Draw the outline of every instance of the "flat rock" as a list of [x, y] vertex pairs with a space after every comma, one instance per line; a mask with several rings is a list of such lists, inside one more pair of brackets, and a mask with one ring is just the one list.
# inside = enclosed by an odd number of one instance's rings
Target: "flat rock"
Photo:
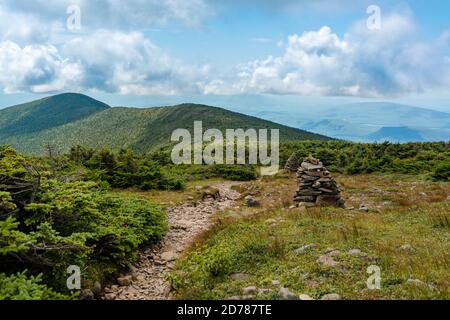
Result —
[[329, 267], [333, 267], [337, 266], [338, 263], [330, 256], [328, 255], [323, 255], [318, 258], [317, 262], [324, 266]]
[[231, 275], [230, 274], [230, 278], [233, 280], [238, 281], [247, 280], [250, 276], [249, 274], [243, 273], [235, 273]]
[[256, 286], [250, 286], [248, 287], [244, 288], [243, 287], [242, 292], [244, 296], [252, 295], [256, 294], [258, 289], [257, 288]]
[[348, 251], [349, 255], [356, 256], [358, 256], [362, 254], [362, 251], [359, 249], [352, 249]]
[[322, 296], [321, 300], [341, 300], [341, 296], [339, 294], [333, 293], [331, 294], [327, 294], [323, 296]]
[[178, 256], [176, 252], [172, 251], [168, 251], [161, 254], [161, 259], [166, 262], [174, 261], [177, 257]]
[[279, 290], [279, 294], [283, 299], [288, 300], [299, 300], [299, 298], [293, 293], [288, 289], [286, 288], [282, 288]]
[[230, 300], [228, 301], [232, 300], [230, 301], [236, 301], [241, 300], [241, 297], [239, 296], [231, 296], [226, 298], [224, 299], [226, 300]]
[[323, 169], [323, 165], [322, 163], [316, 164], [312, 164], [308, 162], [303, 162], [301, 165], [302, 168], [308, 171], [315, 170], [319, 170]]
[[300, 300], [307, 301], [309, 301], [316, 300], [310, 296], [306, 294], [300, 294], [299, 299]]
[[316, 248], [316, 245], [314, 244], [307, 244], [309, 245], [305, 245], [299, 248], [294, 250], [295, 253], [298, 254], [302, 254], [312, 249]]

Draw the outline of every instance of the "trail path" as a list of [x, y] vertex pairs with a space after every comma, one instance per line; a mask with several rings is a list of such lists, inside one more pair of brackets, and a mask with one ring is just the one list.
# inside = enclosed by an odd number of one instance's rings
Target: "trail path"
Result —
[[142, 252], [140, 259], [128, 277], [132, 277], [132, 284], [128, 286], [119, 286], [115, 285], [105, 289], [105, 298], [109, 300], [162, 300], [171, 299], [169, 286], [164, 277], [165, 273], [170, 272], [174, 265], [174, 260], [188, 248], [194, 238], [201, 233], [211, 227], [210, 216], [214, 213], [232, 207], [240, 195], [237, 191], [232, 190], [232, 186], [238, 183], [224, 182], [211, 185], [220, 191], [220, 197], [216, 200], [210, 198], [196, 204], [187, 203], [168, 209], [168, 218], [169, 230], [159, 244]]

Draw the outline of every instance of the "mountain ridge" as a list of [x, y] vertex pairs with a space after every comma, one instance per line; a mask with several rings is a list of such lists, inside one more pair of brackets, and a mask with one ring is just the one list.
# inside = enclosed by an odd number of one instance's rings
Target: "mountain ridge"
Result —
[[[45, 126], [37, 126], [28, 124], [28, 127], [21, 127], [22, 131], [18, 130], [12, 132], [5, 130], [1, 123], [10, 116], [11, 110], [15, 111], [24, 109], [23, 104], [7, 108], [7, 117], [3, 114], [4, 110], [0, 110], [0, 144], [10, 144], [22, 152], [37, 154], [42, 153], [42, 145], [49, 143], [55, 145], [61, 151], [66, 151], [74, 145], [80, 145], [97, 148], [108, 147], [115, 149], [122, 148], [129, 148], [139, 152], [145, 152], [169, 144], [172, 132], [176, 129], [187, 129], [192, 132], [194, 121], [203, 121], [204, 128], [215, 128], [220, 130], [241, 128], [246, 129], [252, 128], [259, 129], [280, 129], [280, 137], [281, 141], [298, 140], [330, 140], [328, 137], [289, 127], [255, 117], [217, 107], [198, 104], [184, 104], [173, 106], [149, 108], [114, 107], [98, 102], [97, 107], [89, 112], [79, 114], [77, 107], [72, 105], [72, 109], [62, 108], [68, 112], [74, 112], [78, 116], [72, 121], [67, 121], [63, 119], [72, 119], [70, 115], [66, 115], [62, 120], [58, 118], [56, 125], [50, 126], [48, 120]], [[37, 101], [33, 101], [28, 109], [38, 113], [40, 109], [32, 109]], [[19, 119], [34, 119], [43, 117], [35, 115], [31, 117], [21, 117], [19, 112]], [[72, 94], [64, 97], [76, 98], [81, 96]], [[51, 97], [64, 98], [63, 94]], [[56, 104], [52, 107], [56, 110], [60, 107]]]

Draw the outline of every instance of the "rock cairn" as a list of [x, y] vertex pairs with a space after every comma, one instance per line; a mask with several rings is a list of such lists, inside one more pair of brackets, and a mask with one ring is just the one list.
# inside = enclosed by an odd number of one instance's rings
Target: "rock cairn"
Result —
[[335, 180], [331, 177], [330, 172], [326, 170], [321, 161], [310, 156], [304, 160], [297, 172], [298, 188], [294, 196], [294, 201], [297, 202], [304, 203], [308, 206], [319, 205], [328, 205], [340, 207], [344, 207], [345, 203], [340, 194], [340, 190]]
[[286, 163], [284, 170], [289, 173], [296, 173], [298, 170], [300, 166], [299, 160], [298, 159], [294, 152], [289, 158]]

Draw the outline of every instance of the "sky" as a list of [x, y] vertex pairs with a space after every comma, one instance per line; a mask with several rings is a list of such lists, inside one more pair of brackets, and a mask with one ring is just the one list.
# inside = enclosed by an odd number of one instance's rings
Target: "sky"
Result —
[[1, 0], [0, 5], [0, 108], [63, 92], [80, 92], [114, 105], [142, 107], [190, 102], [245, 108], [271, 107], [275, 108], [292, 107], [305, 108], [323, 104], [344, 104], [363, 101], [390, 101], [450, 112], [450, 2], [433, 0], [368, 0], [351, 1], [323, 0], [310, 1], [300, 0], [127, 0]]

